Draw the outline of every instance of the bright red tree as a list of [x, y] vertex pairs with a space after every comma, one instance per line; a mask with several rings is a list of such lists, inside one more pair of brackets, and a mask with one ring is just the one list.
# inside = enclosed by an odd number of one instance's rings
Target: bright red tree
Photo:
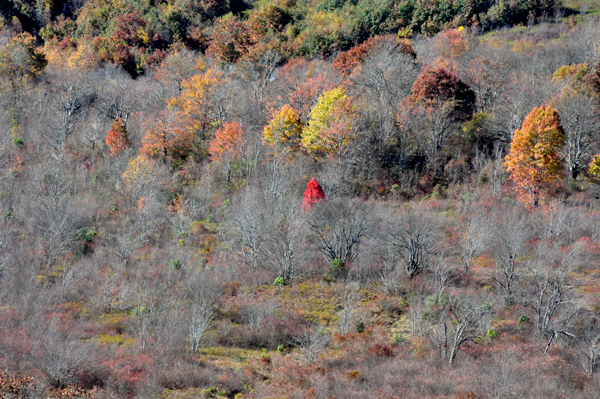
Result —
[[310, 210], [314, 204], [321, 201], [325, 201], [325, 194], [317, 180], [313, 178], [307, 183], [307, 187], [304, 194], [303, 204], [302, 207], [303, 211]]
[[126, 129], [126, 125], [122, 119], [117, 119], [119, 120], [115, 120], [110, 129], [107, 133], [106, 139], [106, 143], [110, 148], [110, 154], [114, 156], [120, 152], [132, 146], [130, 142], [129, 142]]

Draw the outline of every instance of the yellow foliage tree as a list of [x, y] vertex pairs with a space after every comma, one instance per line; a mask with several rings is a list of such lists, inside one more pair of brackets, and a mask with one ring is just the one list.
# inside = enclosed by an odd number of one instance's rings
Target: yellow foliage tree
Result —
[[311, 111], [308, 125], [304, 130], [302, 134], [302, 144], [305, 150], [314, 156], [319, 157], [325, 155], [341, 155], [353, 137], [355, 128], [356, 118], [356, 113], [350, 97], [346, 94], [343, 88], [340, 87], [324, 92], [319, 98], [317, 103]]
[[596, 154], [590, 163], [588, 172], [591, 177], [595, 180], [600, 180], [600, 154]]
[[30, 33], [22, 33], [14, 37], [2, 48], [0, 48], [0, 103], [4, 108], [11, 122], [11, 133], [13, 140], [19, 139], [22, 132], [21, 121], [24, 105], [25, 93], [32, 88], [32, 79], [41, 73], [47, 65], [46, 56], [35, 47], [36, 40]]
[[148, 193], [148, 188], [156, 181], [156, 171], [155, 162], [142, 154], [139, 154], [137, 157], [133, 158], [129, 161], [126, 169], [121, 176], [122, 189], [135, 201], [141, 200], [142, 197]]
[[300, 121], [300, 117], [297, 111], [289, 105], [286, 105], [279, 110], [275, 112], [270, 122], [265, 128], [263, 132], [263, 142], [280, 147], [296, 147], [299, 143], [302, 131], [302, 126]]
[[550, 106], [541, 106], [533, 109], [523, 123], [522, 128], [514, 133], [510, 151], [505, 160], [505, 165], [509, 174], [509, 178], [516, 184], [516, 190], [521, 199], [536, 206], [539, 202], [541, 192], [550, 190], [560, 182], [563, 165], [559, 153], [565, 143], [566, 137], [560, 121], [559, 113]]
[[94, 69], [100, 64], [101, 60], [92, 43], [87, 40], [83, 39], [72, 45], [64, 47], [53, 41], [47, 42], [43, 50], [48, 62], [49, 67], [65, 70], [90, 71]]

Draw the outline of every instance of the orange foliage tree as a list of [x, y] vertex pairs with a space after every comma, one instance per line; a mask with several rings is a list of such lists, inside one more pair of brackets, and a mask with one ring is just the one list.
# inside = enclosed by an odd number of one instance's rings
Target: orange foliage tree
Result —
[[345, 76], [349, 76], [355, 68], [363, 62], [371, 50], [383, 46], [387, 42], [393, 45], [398, 52], [408, 54], [416, 58], [416, 55], [412, 46], [412, 42], [408, 39], [399, 39], [393, 35], [387, 35], [385, 36], [375, 36], [368, 39], [360, 45], [353, 47], [349, 50], [341, 53], [337, 56], [333, 63], [334, 68]]
[[175, 123], [173, 114], [162, 114], [155, 119], [150, 121], [144, 125], [145, 132], [140, 151], [140, 153], [150, 158], [158, 158], [164, 161], [169, 160], [180, 160], [185, 158], [194, 150], [195, 135], [188, 130], [180, 127]]
[[182, 89], [179, 96], [172, 98], [169, 102], [169, 108], [176, 109], [179, 122], [191, 133], [200, 135], [201, 138], [208, 132], [211, 127], [220, 125], [227, 112], [227, 99], [220, 96], [218, 92], [223, 83], [222, 73], [218, 72], [213, 67], [204, 72], [191, 77], [182, 81], [181, 85]]
[[132, 146], [130, 142], [129, 143], [125, 122], [120, 118], [115, 120], [107, 134], [106, 139], [106, 143], [110, 148], [110, 154], [114, 156], [120, 152]]
[[236, 158], [240, 155], [243, 142], [244, 133], [237, 122], [225, 122], [221, 128], [217, 130], [215, 137], [210, 144], [209, 150], [211, 162], [215, 162], [217, 163], [222, 162], [227, 159], [231, 159], [232, 160]]
[[541, 106], [533, 109], [526, 118], [520, 130], [515, 131], [509, 153], [505, 159], [505, 165], [512, 181], [516, 183], [516, 190], [520, 197], [527, 202], [537, 206], [542, 191], [548, 191], [559, 183], [563, 166], [559, 153], [565, 143], [566, 136], [561, 124], [558, 112], [550, 106]]
[[222, 167], [225, 173], [227, 182], [229, 184], [231, 180], [231, 174], [233, 165], [239, 158], [242, 153], [242, 149], [244, 142], [244, 133], [240, 126], [237, 122], [226, 122], [215, 134], [214, 138], [211, 142], [209, 147], [210, 161]]
[[447, 57], [456, 58], [467, 52], [471, 46], [470, 40], [471, 38], [470, 34], [462, 26], [458, 28], [446, 30], [438, 35], [434, 44], [434, 48], [438, 50], [442, 56]]

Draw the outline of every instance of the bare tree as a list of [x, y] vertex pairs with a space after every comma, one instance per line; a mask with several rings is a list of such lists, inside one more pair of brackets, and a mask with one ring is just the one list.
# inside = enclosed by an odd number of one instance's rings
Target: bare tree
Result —
[[595, 143], [593, 139], [600, 128], [600, 116], [597, 111], [598, 105], [598, 98], [572, 92], [568, 92], [562, 95], [557, 106], [563, 128], [566, 134], [566, 142], [562, 151], [565, 163], [567, 167], [568, 175], [570, 179], [577, 179], [580, 172], [584, 169], [586, 161], [588, 162], [592, 154], [591, 151]]
[[266, 223], [264, 235], [264, 244], [262, 247], [262, 260], [268, 267], [276, 272], [278, 277], [281, 277], [286, 283], [291, 281], [297, 275], [302, 257], [301, 249], [303, 245], [306, 234], [306, 225], [301, 213], [300, 204], [289, 198], [281, 198], [278, 204], [272, 203], [272, 210], [269, 215], [266, 215]]
[[417, 209], [410, 209], [408, 212], [399, 214], [389, 220], [387, 227], [387, 240], [393, 249], [393, 256], [399, 260], [404, 264], [407, 275], [412, 278], [431, 265], [431, 257], [435, 253], [436, 243], [436, 226], [433, 219], [424, 211]]
[[578, 337], [578, 349], [584, 370], [590, 377], [597, 371], [600, 364], [600, 323], [595, 315], [586, 320], [582, 330]]
[[215, 280], [213, 276], [208, 275], [208, 272], [197, 273], [189, 277], [189, 283], [187, 287], [187, 293], [189, 305], [187, 314], [188, 338], [191, 352], [195, 353], [201, 348], [201, 341], [206, 331], [210, 328], [215, 316], [215, 311], [216, 301], [220, 292], [220, 287]]
[[361, 240], [369, 231], [371, 222], [366, 204], [360, 201], [334, 200], [323, 204], [318, 204], [314, 206], [308, 221], [310, 228], [317, 239], [320, 251], [332, 265], [336, 260], [343, 269], [356, 257]]
[[567, 245], [573, 242], [580, 237], [585, 235], [583, 233], [588, 226], [589, 222], [589, 215], [584, 215], [576, 208], [571, 208], [557, 201], [551, 203], [540, 209], [532, 216], [533, 222], [537, 224], [536, 228], [538, 236], [543, 240], [556, 241], [563, 245]]
[[484, 333], [489, 321], [489, 317], [493, 309], [490, 304], [479, 299], [460, 297], [456, 295], [452, 295], [446, 309], [440, 314], [440, 321], [438, 325], [434, 330], [434, 338], [440, 350], [441, 357], [446, 359], [449, 364], [453, 364], [459, 349], [466, 343], [479, 337]]
[[253, 270], [257, 270], [259, 265], [259, 258], [262, 254], [264, 243], [264, 233], [265, 225], [264, 216], [261, 209], [261, 202], [256, 192], [248, 189], [244, 192], [239, 204], [234, 205], [228, 214], [220, 233], [224, 241], [228, 242], [228, 248], [232, 255], [242, 261]]
[[115, 235], [109, 237], [109, 242], [111, 242], [108, 248], [118, 260], [119, 264], [124, 267], [128, 264], [131, 254], [136, 250], [144, 245], [148, 240], [148, 232], [146, 229], [142, 219], [134, 216], [135, 217], [125, 217], [121, 220]]
[[152, 335], [152, 329], [156, 312], [157, 310], [153, 303], [144, 304], [141, 301], [140, 304], [134, 308], [131, 314], [134, 317], [133, 322], [133, 327], [140, 340], [140, 349], [145, 350], [147, 346], [148, 342]]
[[412, 336], [417, 337], [421, 336], [423, 334], [425, 326], [425, 315], [427, 311], [427, 307], [422, 292], [415, 292], [410, 294], [407, 299], [408, 303], [410, 307], [409, 313], [410, 325], [410, 331]]
[[75, 131], [87, 99], [92, 95], [93, 88], [89, 83], [87, 77], [79, 73], [60, 72], [50, 75], [46, 90], [40, 106], [46, 113], [46, 122], [44, 130], [44, 135], [48, 143], [54, 150], [54, 155], [58, 159], [62, 159], [62, 151], [68, 139]]
[[267, 154], [265, 162], [266, 176], [262, 179], [264, 196], [267, 201], [274, 200], [283, 196], [289, 192], [291, 182], [290, 175], [294, 166], [292, 162], [290, 162], [290, 152], [289, 148], [280, 148], [279, 146], [275, 146], [272, 152]]
[[495, 260], [495, 267], [491, 276], [501, 291], [503, 296], [505, 305], [512, 305], [515, 301], [515, 290], [520, 276], [521, 262], [519, 258], [523, 253], [526, 244], [531, 234], [525, 215], [517, 206], [515, 206], [505, 211], [497, 214], [494, 221], [491, 225], [493, 229], [493, 236], [491, 249]]
[[574, 291], [576, 287], [571, 275], [574, 269], [579, 265], [582, 245], [577, 242], [565, 250], [556, 244], [550, 247], [540, 246], [538, 257], [531, 263], [530, 270], [532, 277], [530, 283], [530, 297], [527, 303], [534, 313], [537, 332], [538, 337], [548, 339], [544, 352], [547, 353], [554, 340], [560, 336], [575, 338], [574, 334], [568, 331], [572, 318], [581, 307]]
[[272, 317], [278, 305], [276, 300], [255, 300], [243, 308], [244, 318], [253, 333], [258, 333], [263, 326], [263, 324], [268, 318]]
[[547, 84], [531, 74], [523, 73], [519, 74], [514, 74], [510, 82], [502, 87], [502, 89], [494, 105], [493, 112], [493, 118], [495, 122], [492, 127], [498, 142], [508, 146], [512, 140], [513, 135], [516, 130], [520, 129], [525, 118], [531, 110], [544, 102], [551, 89]]
[[105, 115], [112, 120], [121, 119], [126, 123], [135, 112], [143, 110], [146, 106], [150, 98], [146, 93], [142, 85], [132, 79], [127, 73], [112, 66], [107, 66], [104, 70], [104, 76], [101, 77], [105, 80], [100, 86], [99, 93], [102, 109]]
[[40, 346], [38, 356], [35, 361], [48, 380], [49, 384], [53, 387], [60, 388], [64, 388], [77, 382], [78, 377], [82, 371], [82, 366], [87, 362], [91, 355], [91, 351], [89, 346], [83, 344], [77, 337], [72, 334], [65, 333], [59, 326], [60, 321], [56, 319], [52, 319], [49, 326], [43, 337], [39, 342]]
[[359, 308], [360, 302], [360, 293], [358, 284], [354, 283], [350, 283], [345, 285], [341, 294], [341, 303], [342, 309], [337, 312], [338, 318], [338, 325], [339, 331], [342, 336], [354, 330], [357, 324], [362, 319], [362, 313]]
[[244, 62], [240, 65], [240, 74], [245, 84], [250, 85], [252, 95], [252, 99], [260, 104], [263, 104], [267, 86], [273, 82], [277, 76], [278, 70], [278, 65], [281, 60], [281, 55], [275, 51], [271, 50], [268, 50], [256, 60], [252, 62], [248, 60]]
[[311, 326], [306, 328], [292, 340], [291, 344], [299, 348], [299, 350], [303, 357], [305, 364], [308, 365], [312, 364], [325, 349], [329, 342], [330, 338], [329, 334], [316, 326]]
[[398, 114], [398, 123], [400, 127], [402, 140], [407, 145], [416, 149], [416, 153], [424, 154], [431, 158], [435, 158], [445, 146], [451, 134], [455, 131], [456, 123], [452, 116], [454, 109], [454, 105], [450, 102], [446, 102], [441, 105], [436, 107], [430, 107], [423, 105], [416, 105], [410, 104], [402, 107]]
[[519, 365], [528, 363], [527, 355], [523, 354], [519, 349], [510, 348], [503, 350], [496, 353], [487, 361], [482, 364], [482, 377], [479, 383], [480, 388], [487, 397], [495, 399], [516, 399], [530, 396], [530, 389], [534, 388], [528, 379], [528, 375], [521, 370]]
[[62, 254], [67, 253], [76, 239], [76, 230], [81, 220], [72, 197], [72, 182], [67, 178], [65, 165], [59, 162], [46, 173], [41, 173], [36, 176], [39, 186], [35, 188], [37, 194], [31, 211], [32, 219], [32, 228], [39, 233], [46, 253], [47, 266], [51, 264]]
[[[155, 76], [158, 79], [162, 82], [173, 86], [175, 89], [172, 94], [176, 95], [182, 92], [182, 83], [185, 79], [189, 78], [199, 71], [204, 64], [195, 52], [184, 48], [180, 48], [175, 51], [169, 53], [163, 62]], [[167, 93], [171, 93], [173, 90], [167, 90]]]
[[459, 234], [458, 245], [460, 249], [460, 256], [463, 263], [465, 273], [469, 272], [471, 262], [478, 256], [484, 252], [490, 239], [490, 233], [486, 226], [488, 222], [484, 216], [472, 212], [465, 216], [465, 222], [459, 224]]
[[431, 269], [434, 273], [436, 290], [436, 297], [440, 300], [446, 288], [448, 283], [453, 279], [453, 267], [449, 261], [449, 260], [444, 258], [443, 253], [434, 259], [432, 263]]

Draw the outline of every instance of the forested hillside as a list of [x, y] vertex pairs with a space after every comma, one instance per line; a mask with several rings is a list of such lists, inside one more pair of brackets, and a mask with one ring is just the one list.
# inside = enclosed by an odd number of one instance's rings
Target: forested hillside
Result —
[[598, 2], [400, 0], [3, 0], [0, 6], [0, 398], [458, 398], [599, 398], [600, 390], [600, 26]]

